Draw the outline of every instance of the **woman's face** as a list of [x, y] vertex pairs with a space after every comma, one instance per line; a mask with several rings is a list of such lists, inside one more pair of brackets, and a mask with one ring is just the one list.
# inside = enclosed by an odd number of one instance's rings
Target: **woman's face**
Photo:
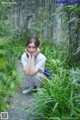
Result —
[[37, 51], [37, 47], [35, 45], [33, 41], [32, 43], [30, 43], [27, 47], [27, 51], [31, 54], [32, 54]]

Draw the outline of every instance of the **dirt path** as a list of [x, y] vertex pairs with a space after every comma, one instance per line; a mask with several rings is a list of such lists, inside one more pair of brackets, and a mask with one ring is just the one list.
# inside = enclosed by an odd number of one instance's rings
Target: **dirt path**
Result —
[[35, 103], [35, 97], [36, 99], [35, 95], [31, 94], [26, 95], [20, 94], [17, 93], [11, 101], [11, 108], [8, 112], [9, 116], [9, 120], [32, 120], [31, 117], [31, 116], [26, 110], [26, 108], [28, 108], [33, 105], [34, 101]]
[[[35, 100], [37, 93], [23, 94], [22, 95], [22, 91], [26, 86], [27, 84], [25, 79], [24, 77], [23, 83], [22, 81], [20, 88], [21, 86], [21, 88], [20, 92], [17, 92], [14, 97], [11, 98], [10, 103], [10, 109], [8, 111], [9, 119], [7, 120], [34, 120], [31, 116], [29, 112], [26, 111], [26, 107], [27, 109], [31, 107], [35, 101]], [[19, 73], [22, 73], [22, 68], [20, 64], [18, 64], [18, 69]]]

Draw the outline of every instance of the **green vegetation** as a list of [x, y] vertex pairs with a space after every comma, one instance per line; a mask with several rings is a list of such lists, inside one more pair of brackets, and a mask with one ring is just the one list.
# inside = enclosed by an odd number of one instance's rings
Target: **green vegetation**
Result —
[[[31, 1], [27, 1], [27, 4], [23, 1], [21, 2], [18, 0], [15, 2], [17, 3], [16, 8], [14, 4], [14, 7], [13, 11], [12, 13], [11, 4], [6, 4], [11, 0], [4, 0], [0, 0], [0, 112], [8, 110], [10, 97], [12, 97], [17, 91], [18, 93], [20, 89], [16, 89], [20, 87], [20, 83], [22, 79], [22, 74], [19, 73], [17, 69], [17, 64], [20, 59], [21, 55], [23, 52], [26, 39], [31, 35], [35, 35], [39, 37], [41, 41], [41, 51], [47, 58], [46, 67], [52, 74], [52, 78], [50, 81], [49, 79], [43, 80], [42, 94], [38, 96], [36, 102], [35, 107], [33, 110], [32, 108], [28, 109], [29, 112], [35, 116], [40, 116], [37, 118], [40, 118], [48, 120], [79, 120], [80, 116], [80, 34], [80, 5], [76, 4], [77, 5], [70, 5], [56, 6], [55, 4], [55, 0], [50, 0], [46, 0], [42, 0], [42, 2], [35, 0]], [[23, 27], [22, 29], [20, 25], [22, 23], [20, 19], [24, 22]], [[21, 19], [21, 15], [23, 15], [24, 19]], [[17, 17], [12, 17], [14, 16], [13, 13]], [[4, 3], [2, 5], [1, 1]], [[17, 10], [15, 14], [15, 9]], [[25, 4], [26, 5], [28, 5], [26, 8]], [[21, 14], [21, 10], [22, 12], [23, 14]], [[27, 28], [31, 26], [31, 28]], [[7, 1], [7, 3], [6, 2], [3, 1]], [[59, 32], [59, 37], [58, 35]]]
[[[0, 18], [0, 32], [1, 30], [0, 35], [0, 112], [5, 111], [7, 110], [9, 106], [10, 98], [11, 97], [15, 94], [18, 89], [16, 88], [19, 88], [19, 83], [20, 83], [22, 79], [22, 75], [20, 74], [19, 76], [19, 73], [17, 69], [17, 62], [22, 53], [24, 48], [21, 43], [21, 42], [23, 39], [21, 34], [18, 28], [18, 27], [12, 25], [8, 19], [11, 14], [10, 8], [10, 4], [7, 4], [5, 5], [6, 2], [10, 2], [8, 1], [4, 1], [0, 0], [0, 13], [1, 13]], [[2, 1], [3, 3], [2, 5], [1, 3]]]
[[16, 87], [17, 87], [21, 79], [21, 75], [17, 75], [19, 74], [16, 67], [18, 59], [20, 56], [23, 49], [22, 50], [22, 46], [19, 45], [17, 41], [17, 43], [15, 46], [15, 42], [4, 42], [7, 40], [4, 38], [0, 38], [0, 111], [5, 111], [8, 107], [9, 98], [12, 96], [13, 96], [16, 91]]
[[[24, 50], [24, 44], [23, 46], [24, 42], [25, 42], [23, 39], [23, 37], [21, 37], [21, 35], [17, 28], [13, 27], [15, 28], [11, 27], [10, 30], [9, 34], [6, 34], [4, 31], [4, 35], [1, 35], [0, 40], [0, 111], [3, 112], [1, 111], [6, 111], [8, 109], [9, 105], [10, 97], [11, 97], [19, 90], [16, 88], [19, 88], [19, 83], [21, 82], [22, 78], [22, 76], [17, 69], [17, 67], [18, 63], [17, 63], [21, 55]], [[7, 28], [4, 29], [7, 31]], [[23, 44], [22, 44], [21, 40], [22, 41], [23, 41], [23, 43]], [[11, 26], [10, 24], [7, 26]]]
[[64, 54], [64, 51], [59, 47], [53, 46], [49, 43], [45, 43], [46, 45], [47, 46], [43, 45], [43, 49], [42, 49], [47, 58], [47, 62], [46, 66], [52, 73], [52, 80], [47, 79], [43, 80], [43, 83], [42, 94], [38, 96], [36, 101], [35, 108], [31, 108], [27, 110], [35, 116], [35, 118], [40, 118], [40, 117], [44, 119], [45, 120], [76, 120], [74, 119], [79, 120], [80, 116], [80, 84], [79, 86], [80, 80], [80, 71], [79, 69], [75, 67], [76, 68], [69, 68], [69, 67], [66, 60], [67, 60], [67, 50]]

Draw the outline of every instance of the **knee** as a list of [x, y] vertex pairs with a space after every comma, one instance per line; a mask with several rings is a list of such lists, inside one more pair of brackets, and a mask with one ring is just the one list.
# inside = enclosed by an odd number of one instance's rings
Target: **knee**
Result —
[[43, 73], [36, 73], [34, 76], [34, 78], [40, 79], [40, 80], [46, 77], [44, 75]]
[[33, 77], [37, 79], [40, 79], [40, 73], [36, 73]]

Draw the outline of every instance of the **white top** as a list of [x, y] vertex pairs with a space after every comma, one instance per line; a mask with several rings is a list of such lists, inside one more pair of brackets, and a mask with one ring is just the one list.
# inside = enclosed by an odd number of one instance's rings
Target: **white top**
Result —
[[[39, 53], [35, 58], [35, 66], [39, 68], [40, 72], [44, 72], [46, 60], [46, 57], [41, 53]], [[21, 63], [25, 65], [28, 61], [29, 57], [27, 56], [25, 52], [24, 52], [21, 57]]]

